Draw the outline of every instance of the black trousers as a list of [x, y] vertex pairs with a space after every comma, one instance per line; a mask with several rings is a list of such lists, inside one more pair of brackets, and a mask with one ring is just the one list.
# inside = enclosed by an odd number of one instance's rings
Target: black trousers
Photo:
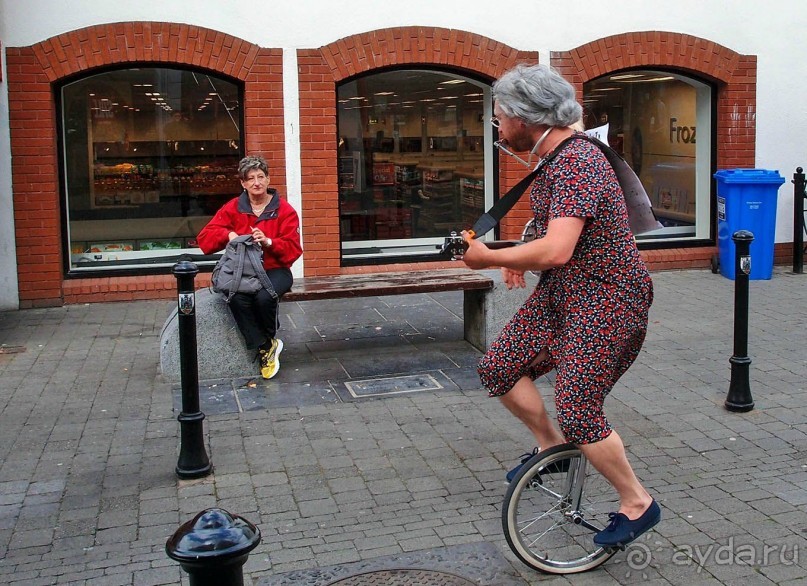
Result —
[[291, 270], [287, 268], [275, 268], [266, 271], [277, 295], [276, 299], [267, 291], [263, 289], [256, 294], [235, 293], [229, 304], [230, 310], [245, 341], [247, 349], [255, 350], [268, 341], [275, 337], [278, 325], [278, 306], [283, 295], [291, 289], [293, 282]]

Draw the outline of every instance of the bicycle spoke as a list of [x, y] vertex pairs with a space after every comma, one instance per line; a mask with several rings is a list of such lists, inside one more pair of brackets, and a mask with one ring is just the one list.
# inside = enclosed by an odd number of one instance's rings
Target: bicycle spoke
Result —
[[559, 508], [552, 509], [538, 516], [525, 521], [519, 523], [520, 527], [519, 531], [523, 533], [525, 531], [533, 525], [539, 521], [545, 518], [551, 517]]
[[536, 536], [530, 541], [529, 545], [531, 548], [543, 537], [561, 525], [562, 524], [556, 521], [553, 525], [548, 528], [542, 533]]

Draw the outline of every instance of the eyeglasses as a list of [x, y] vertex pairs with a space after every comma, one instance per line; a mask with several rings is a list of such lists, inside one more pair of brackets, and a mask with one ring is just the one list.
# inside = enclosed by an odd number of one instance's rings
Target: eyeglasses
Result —
[[490, 124], [496, 128], [500, 128], [501, 123], [500, 119], [496, 116], [492, 116], [490, 119]]

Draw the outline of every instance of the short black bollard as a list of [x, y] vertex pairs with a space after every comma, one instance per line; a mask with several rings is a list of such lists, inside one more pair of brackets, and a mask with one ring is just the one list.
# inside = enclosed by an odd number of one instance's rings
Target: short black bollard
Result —
[[182, 387], [182, 410], [177, 418], [181, 428], [180, 452], [176, 469], [177, 476], [181, 478], [197, 478], [208, 475], [212, 469], [204, 444], [203, 427], [204, 414], [200, 411], [197, 352], [194, 279], [199, 270], [194, 262], [180, 261], [174, 265], [173, 272], [178, 282], [178, 325], [180, 349], [180, 372]]
[[793, 272], [797, 274], [803, 273], [804, 241], [804, 232], [805, 220], [804, 216], [805, 208], [805, 176], [802, 167], [797, 167], [793, 180], [794, 186], [794, 230], [793, 253]]
[[222, 509], [213, 508], [203, 511], [181, 526], [166, 542], [166, 553], [172, 559], [179, 562], [182, 568], [189, 574], [190, 586], [243, 586], [243, 566], [247, 561], [249, 553], [260, 543], [261, 535], [258, 528], [242, 517], [232, 514]]
[[751, 394], [749, 380], [749, 368], [751, 361], [747, 354], [748, 336], [749, 282], [751, 268], [750, 245], [754, 238], [751, 232], [744, 230], [738, 230], [731, 236], [735, 244], [735, 291], [734, 314], [734, 355], [730, 358], [731, 368], [731, 377], [729, 390], [725, 403], [725, 408], [730, 411], [739, 412], [746, 412], [753, 409], [754, 403]]

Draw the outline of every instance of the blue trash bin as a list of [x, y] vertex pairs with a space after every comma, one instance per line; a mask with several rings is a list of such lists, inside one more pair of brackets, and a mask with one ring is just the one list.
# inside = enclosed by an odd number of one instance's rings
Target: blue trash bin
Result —
[[751, 267], [749, 278], [753, 280], [771, 279], [773, 270], [776, 216], [778, 189], [786, 180], [775, 170], [753, 169], [719, 170], [714, 176], [717, 182], [718, 248], [720, 273], [731, 280], [735, 279], [735, 248], [732, 236], [737, 230], [747, 230], [753, 233], [754, 237], [750, 247]]

